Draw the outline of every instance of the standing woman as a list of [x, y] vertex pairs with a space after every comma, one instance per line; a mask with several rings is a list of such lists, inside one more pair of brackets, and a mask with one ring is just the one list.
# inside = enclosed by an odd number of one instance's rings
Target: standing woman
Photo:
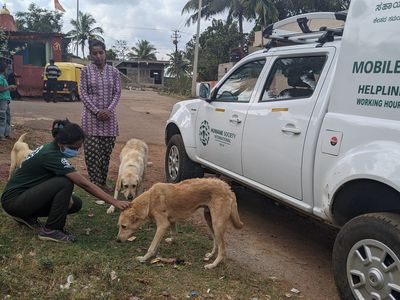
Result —
[[115, 68], [106, 64], [106, 59], [105, 44], [97, 40], [90, 40], [89, 45], [90, 55], [92, 59], [92, 63], [88, 65], [82, 70], [80, 88], [81, 98], [84, 105], [82, 116], [82, 126], [87, 137], [84, 142], [85, 159], [90, 180], [92, 182], [107, 192], [111, 192], [112, 188], [106, 185], [110, 156], [114, 147], [116, 138], [118, 135], [118, 123], [116, 113], [116, 107], [119, 101], [121, 93], [121, 85], [119, 71]]

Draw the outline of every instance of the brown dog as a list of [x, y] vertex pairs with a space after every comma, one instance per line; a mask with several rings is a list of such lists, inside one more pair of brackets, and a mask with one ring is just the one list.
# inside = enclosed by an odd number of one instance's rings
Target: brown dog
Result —
[[187, 219], [200, 207], [204, 208], [204, 215], [213, 236], [214, 244], [212, 251], [205, 255], [205, 260], [209, 260], [217, 251], [218, 254], [214, 262], [210, 264], [204, 265], [206, 269], [214, 268], [224, 257], [225, 253], [224, 234], [229, 219], [238, 230], [243, 226], [238, 213], [235, 194], [231, 190], [228, 184], [219, 179], [211, 178], [206, 179], [194, 179], [186, 180], [178, 184], [157, 183], [148, 190], [139, 196], [131, 203], [130, 207], [121, 213], [118, 224], [119, 226], [118, 241], [125, 241], [131, 237], [137, 228], [138, 228], [150, 219], [154, 220], [157, 226], [156, 233], [150, 246], [147, 252], [144, 256], [136, 257], [139, 261], [143, 262], [156, 255], [161, 239], [170, 226], [175, 224], [176, 221]]
[[[146, 167], [148, 162], [148, 147], [146, 143], [138, 139], [130, 139], [125, 145], [121, 151], [120, 156], [120, 163], [117, 181], [115, 187], [114, 197], [116, 200], [120, 192], [123, 194], [126, 200], [132, 200], [143, 191], [142, 188], [142, 184]], [[110, 206], [107, 211], [108, 214], [112, 214], [115, 210], [114, 206]]]
[[23, 133], [15, 143], [12, 149], [11, 154], [11, 159], [10, 164], [9, 175], [8, 180], [11, 176], [15, 171], [32, 151], [31, 149], [30, 151], [28, 144], [24, 142], [24, 139], [27, 133]]

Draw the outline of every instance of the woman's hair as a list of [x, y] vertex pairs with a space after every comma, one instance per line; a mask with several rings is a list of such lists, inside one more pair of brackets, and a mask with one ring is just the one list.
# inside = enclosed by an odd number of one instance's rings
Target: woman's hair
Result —
[[0, 61], [0, 73], [4, 73], [5, 72], [7, 68], [7, 64], [6, 63], [2, 61], [1, 63]]
[[53, 122], [52, 129], [52, 135], [54, 139], [57, 143], [64, 144], [73, 144], [79, 141], [83, 141], [85, 137], [85, 135], [83, 130], [78, 124], [72, 123], [67, 119], [63, 120], [56, 120]]
[[97, 46], [101, 47], [104, 51], [106, 50], [106, 46], [105, 45], [102, 41], [93, 39], [89, 41], [89, 51], [91, 52], [93, 48], [93, 47]]

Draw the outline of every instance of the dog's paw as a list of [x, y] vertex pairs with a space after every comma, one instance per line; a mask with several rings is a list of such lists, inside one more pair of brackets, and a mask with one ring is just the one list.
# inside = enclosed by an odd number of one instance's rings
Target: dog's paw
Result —
[[144, 256], [140, 256], [136, 257], [136, 259], [137, 260], [142, 263], [146, 262], [146, 260]]
[[215, 265], [213, 264], [208, 264], [203, 267], [208, 270], [215, 268]]
[[114, 206], [110, 206], [107, 210], [107, 214], [111, 214], [115, 212], [115, 207]]
[[212, 253], [206, 253], [203, 259], [203, 261], [209, 261], [213, 255]]

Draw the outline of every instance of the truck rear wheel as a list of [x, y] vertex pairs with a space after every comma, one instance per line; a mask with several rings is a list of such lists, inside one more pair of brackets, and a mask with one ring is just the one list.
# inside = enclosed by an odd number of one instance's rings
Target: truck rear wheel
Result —
[[72, 102], [78, 101], [78, 99], [77, 95], [75, 91], [72, 91], [69, 96], [69, 100]]
[[176, 134], [171, 137], [168, 143], [166, 152], [165, 161], [165, 167], [166, 181], [172, 183], [176, 183], [186, 179], [204, 177], [204, 171], [202, 167], [198, 164], [192, 161], [188, 156], [185, 150], [184, 144], [181, 135]]
[[335, 280], [342, 298], [346, 300], [357, 299], [370, 299], [374, 300], [383, 299], [400, 299], [400, 215], [392, 213], [375, 213], [371, 214], [362, 215], [351, 220], [342, 227], [335, 241], [333, 252], [333, 264]]

